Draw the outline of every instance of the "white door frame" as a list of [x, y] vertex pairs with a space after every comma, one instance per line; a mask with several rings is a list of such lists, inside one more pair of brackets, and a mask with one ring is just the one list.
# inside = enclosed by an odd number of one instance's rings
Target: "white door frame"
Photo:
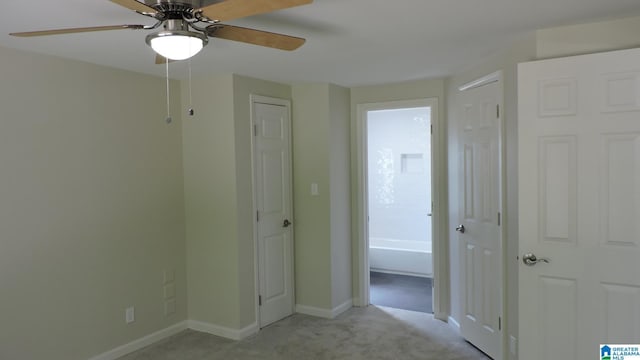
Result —
[[446, 186], [447, 182], [444, 134], [445, 128], [440, 122], [438, 106], [439, 102], [438, 98], [425, 98], [419, 99], [372, 103], [357, 104], [357, 132], [356, 136], [357, 148], [357, 197], [358, 255], [359, 273], [357, 293], [353, 304], [357, 306], [366, 306], [370, 305], [369, 289], [370, 285], [369, 270], [369, 242], [367, 217], [368, 213], [367, 155], [367, 129], [366, 125], [367, 111], [422, 107], [430, 107], [431, 111], [432, 138], [431, 147], [432, 200], [433, 204], [432, 230], [434, 293], [433, 303], [434, 317], [446, 321], [448, 317], [449, 291], [448, 293], [449, 279], [447, 235], [446, 230], [448, 219]]
[[[506, 252], [507, 226], [508, 218], [505, 213], [506, 205], [506, 180], [507, 176], [506, 169], [506, 161], [505, 142], [506, 138], [504, 102], [504, 93], [503, 72], [500, 70], [462, 85], [457, 89], [461, 92], [497, 82], [499, 95], [497, 96], [500, 114], [498, 119], [499, 139], [498, 149], [499, 153], [499, 177], [500, 181], [499, 188], [499, 204], [501, 217], [500, 236], [501, 236], [499, 249], [502, 260], [502, 264], [500, 277], [500, 289], [502, 328], [501, 345], [502, 359], [509, 353], [507, 347], [507, 335], [510, 331], [508, 327], [507, 299], [506, 294], [507, 284], [506, 273], [508, 260]], [[461, 264], [463, 259], [461, 257], [458, 262]], [[458, 285], [463, 286], [460, 280]]]
[[[253, 231], [254, 249], [254, 293], [255, 317], [258, 330], [260, 330], [260, 307], [258, 298], [260, 293], [260, 282], [258, 244], [258, 220], [256, 215], [258, 211], [257, 204], [256, 164], [255, 154], [256, 148], [255, 126], [254, 128], [255, 120], [254, 104], [268, 104], [282, 106], [286, 107], [287, 113], [289, 134], [285, 135], [289, 138], [289, 160], [288, 158], [290, 172], [289, 207], [291, 210], [291, 222], [295, 224], [293, 205], [293, 178], [292, 145], [291, 131], [292, 127], [291, 110], [291, 100], [264, 96], [254, 94], [250, 94], [250, 128], [251, 148], [252, 186]], [[295, 313], [295, 266], [292, 265], [292, 270], [291, 275], [293, 278], [291, 282], [293, 299], [292, 313]], [[294, 231], [291, 231], [291, 245], [293, 248], [295, 242], [294, 235]], [[295, 252], [292, 248], [292, 264], [295, 264]]]

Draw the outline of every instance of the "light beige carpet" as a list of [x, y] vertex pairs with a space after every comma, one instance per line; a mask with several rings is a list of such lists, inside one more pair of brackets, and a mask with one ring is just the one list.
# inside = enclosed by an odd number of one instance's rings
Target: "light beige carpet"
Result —
[[372, 360], [437, 359], [442, 360], [489, 359], [487, 357], [456, 334], [446, 323], [436, 320], [429, 314], [389, 308], [371, 306], [366, 308], [353, 308], [332, 320], [297, 314], [264, 328], [256, 335], [241, 341], [232, 341], [211, 335], [190, 330], [185, 331], [163, 341], [124, 357], [119, 360], [245, 360], [253, 359], [278, 360], [335, 359]]

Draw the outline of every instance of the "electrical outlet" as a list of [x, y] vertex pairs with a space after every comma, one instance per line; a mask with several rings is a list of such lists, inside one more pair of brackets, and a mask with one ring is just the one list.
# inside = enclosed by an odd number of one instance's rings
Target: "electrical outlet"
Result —
[[127, 324], [132, 323], [135, 321], [135, 309], [133, 306], [125, 309], [125, 320]]
[[314, 196], [319, 196], [319, 188], [317, 183], [312, 183], [311, 186], [311, 195]]
[[517, 341], [515, 337], [511, 335], [510, 338], [510, 342], [509, 344], [510, 348], [510, 352], [512, 355], [516, 355], [517, 353]]

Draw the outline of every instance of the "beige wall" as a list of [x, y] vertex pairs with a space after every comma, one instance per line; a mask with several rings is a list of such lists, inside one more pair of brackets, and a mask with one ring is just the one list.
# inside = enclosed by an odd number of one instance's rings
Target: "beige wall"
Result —
[[[178, 120], [171, 125], [165, 124], [164, 79], [41, 55], [0, 48], [0, 181], [0, 359], [40, 359], [63, 360], [86, 359], [186, 319], [186, 297], [181, 127]], [[175, 271], [177, 312], [169, 317], [164, 316], [163, 275], [165, 270]], [[136, 322], [128, 325], [123, 321], [126, 306], [136, 306]], [[172, 105], [179, 119], [180, 100], [174, 96]], [[172, 91], [179, 93], [178, 83], [172, 83]]]
[[[233, 75], [214, 75], [194, 80], [192, 85], [194, 117], [185, 116], [182, 125], [183, 138], [185, 211], [186, 219], [186, 240], [189, 319], [232, 328], [239, 328], [239, 314], [238, 300], [239, 286], [237, 232], [237, 194], [239, 190], [236, 180], [233, 93]], [[188, 86], [183, 85], [183, 103], [188, 104]]]
[[357, 109], [358, 104], [432, 98], [437, 98], [439, 106], [439, 122], [444, 125], [446, 117], [444, 80], [440, 79], [424, 80], [390, 84], [356, 87], [351, 89], [351, 133], [350, 137], [351, 181], [351, 200], [353, 205], [351, 213], [352, 243], [352, 266], [353, 292], [354, 296], [358, 296], [360, 280], [363, 276], [358, 255], [359, 245], [358, 239], [363, 235], [358, 223], [358, 193], [362, 192], [358, 184], [357, 139], [357, 128], [358, 124]]
[[537, 41], [537, 58], [547, 58], [582, 54], [631, 48], [640, 46], [640, 17], [633, 17], [629, 18], [590, 23], [544, 29], [536, 31]]
[[[253, 203], [251, 150], [250, 94], [284, 98], [291, 98], [290, 86], [286, 85], [234, 75], [227, 74], [199, 78], [193, 82], [193, 104], [196, 116], [186, 117], [183, 123], [187, 258], [189, 302], [189, 319], [237, 330], [256, 323], [255, 304], [257, 297], [255, 293], [253, 219]], [[188, 84], [184, 82], [183, 91], [184, 104], [188, 102]]]
[[[292, 128], [293, 140], [294, 214], [296, 304], [325, 309], [332, 309], [331, 288], [331, 247], [330, 218], [330, 197], [329, 148], [328, 144], [329, 132], [329, 95], [327, 84], [294, 84], [293, 89], [293, 124]], [[319, 188], [319, 196], [312, 196], [310, 192], [311, 183], [317, 183]]]
[[[350, 212], [348, 158], [349, 90], [335, 85], [314, 83], [293, 85], [293, 142], [294, 164], [294, 188], [296, 279], [296, 304], [326, 310], [330, 310], [351, 299], [350, 265], [350, 231], [348, 217]], [[312, 183], [317, 183], [319, 188], [319, 196], [312, 196], [310, 191]]]
[[329, 114], [330, 118], [329, 139], [330, 177], [330, 203], [331, 247], [332, 309], [344, 303], [352, 301], [351, 254], [351, 218], [350, 159], [349, 155], [350, 147], [350, 90], [336, 85], [329, 85]]

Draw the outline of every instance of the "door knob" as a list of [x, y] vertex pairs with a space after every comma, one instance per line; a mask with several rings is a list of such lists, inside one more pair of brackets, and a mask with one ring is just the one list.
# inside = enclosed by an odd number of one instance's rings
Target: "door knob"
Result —
[[292, 223], [287, 219], [285, 219], [283, 223], [283, 227], [285, 228], [290, 226]]
[[546, 258], [537, 258], [535, 254], [529, 253], [523, 255], [523, 261], [525, 265], [529, 266], [533, 266], [540, 262], [549, 263], [550, 263], [550, 260]]
[[461, 233], [465, 233], [465, 228], [463, 224], [458, 225], [455, 229], [457, 231]]

